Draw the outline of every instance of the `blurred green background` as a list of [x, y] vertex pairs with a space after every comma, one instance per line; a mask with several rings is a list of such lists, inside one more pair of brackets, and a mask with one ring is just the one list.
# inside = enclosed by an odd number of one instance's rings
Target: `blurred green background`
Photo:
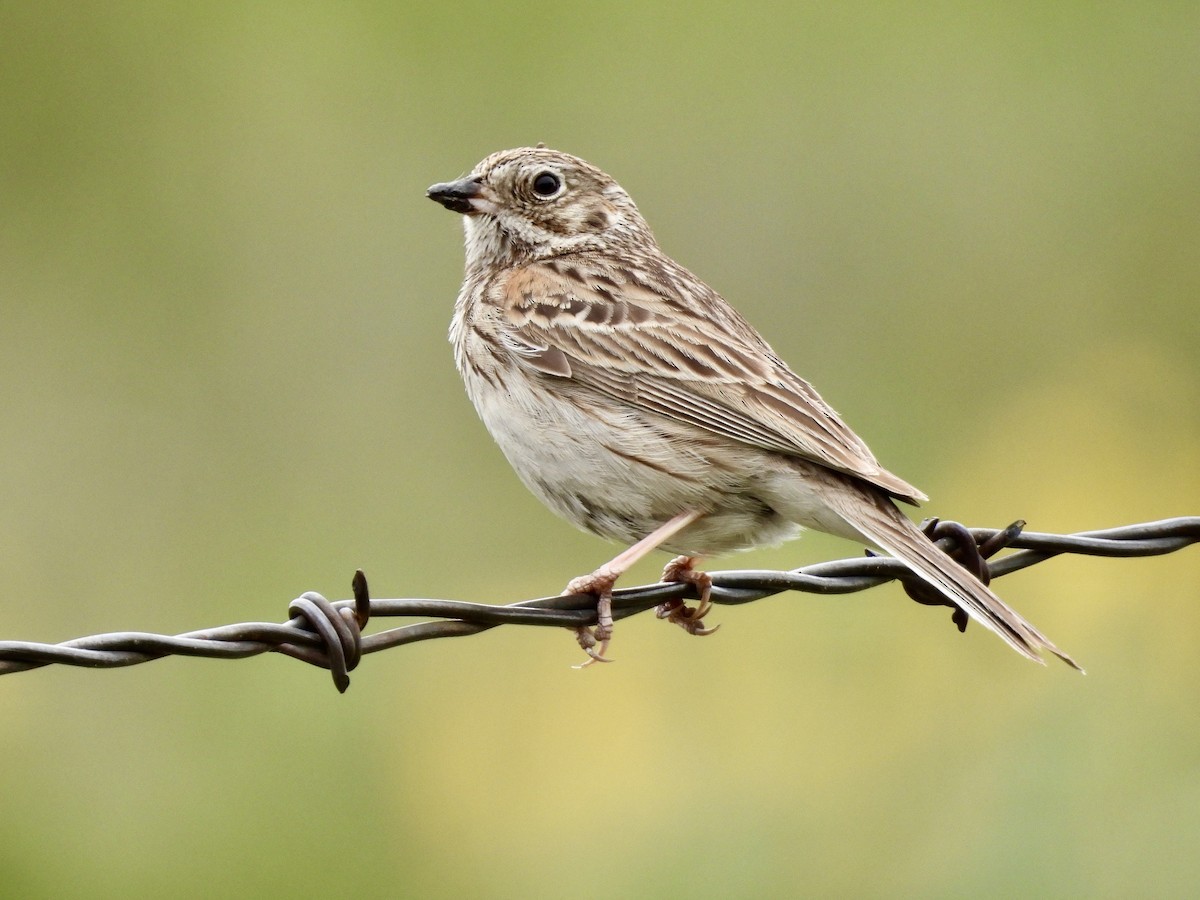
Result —
[[[462, 267], [460, 222], [423, 195], [494, 150], [543, 141], [605, 167], [633, 194], [667, 250], [729, 297], [898, 472], [934, 497], [925, 512], [988, 526], [1025, 518], [1034, 530], [1071, 532], [1200, 511], [1200, 5], [1170, 4], [570, 4], [5, 3], [0, 9], [0, 538], [0, 638], [56, 640], [110, 630], [182, 631], [234, 621], [285, 619], [288, 600], [308, 589], [344, 598], [354, 567], [365, 567], [376, 596], [510, 601], [554, 592], [616, 551], [545, 512], [509, 471], [463, 396], [444, 336]], [[614, 665], [573, 672], [579, 653], [566, 632], [511, 629], [370, 656], [340, 697], [322, 672], [273, 655], [239, 663], [176, 659], [111, 673], [53, 667], [0, 680], [0, 892], [7, 896], [937, 896], [1182, 896], [1200, 884], [1200, 548], [1152, 560], [1061, 559], [1001, 581], [1001, 594], [1090, 669], [1029, 665], [977, 626], [959, 637], [944, 611], [915, 606], [894, 586], [847, 598], [784, 597], [714, 614], [721, 635], [700, 641], [645, 616], [618, 625]], [[847, 543], [813, 535], [796, 544], [715, 562], [714, 567], [786, 567], [859, 553]], [[660, 557], [629, 580], [654, 580]]]

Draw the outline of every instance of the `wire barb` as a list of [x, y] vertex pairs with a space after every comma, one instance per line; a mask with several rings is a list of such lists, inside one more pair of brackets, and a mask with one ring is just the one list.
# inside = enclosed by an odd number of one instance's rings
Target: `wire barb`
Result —
[[[418, 641], [475, 634], [503, 624], [575, 628], [597, 624], [594, 598], [556, 595], [503, 606], [457, 601], [418, 599], [371, 599], [365, 575], [358, 569], [352, 581], [353, 600], [330, 602], [316, 592], [307, 592], [288, 605], [290, 620], [282, 624], [254, 622], [229, 625], [171, 636], [139, 632], [120, 632], [80, 638], [55, 644], [0, 640], [0, 675], [56, 664], [96, 668], [119, 668], [173, 655], [234, 659], [276, 652], [329, 670], [339, 692], [349, 686], [349, 674], [366, 654]], [[969, 529], [957, 523], [931, 520], [924, 526], [931, 539], [987, 582], [1066, 553], [1120, 558], [1163, 555], [1200, 542], [1199, 516], [1176, 518], [1068, 535], [1025, 532], [1021, 521], [1002, 529]], [[780, 571], [747, 570], [712, 572], [711, 603], [736, 606], [788, 591], [824, 594], [853, 594], [897, 579], [911, 589], [908, 569], [898, 559], [872, 555]], [[613, 620], [627, 618], [673, 600], [697, 599], [693, 584], [661, 583], [613, 591]], [[437, 619], [396, 627], [366, 637], [361, 633], [372, 617], [416, 617]], [[997, 552], [1007, 547], [1017, 551], [990, 561]], [[921, 603], [931, 602], [927, 596], [909, 591]]]

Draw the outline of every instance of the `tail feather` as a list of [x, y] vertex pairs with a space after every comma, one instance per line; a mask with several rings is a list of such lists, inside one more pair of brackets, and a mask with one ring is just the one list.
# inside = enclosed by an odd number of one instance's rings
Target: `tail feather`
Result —
[[859, 491], [836, 492], [836, 510], [843, 519], [872, 543], [901, 560], [919, 576], [949, 598], [972, 618], [996, 634], [1023, 656], [1044, 664], [1040, 651], [1048, 651], [1079, 671], [1084, 671], [1077, 663], [964, 568], [937, 547], [889, 499], [863, 486]]

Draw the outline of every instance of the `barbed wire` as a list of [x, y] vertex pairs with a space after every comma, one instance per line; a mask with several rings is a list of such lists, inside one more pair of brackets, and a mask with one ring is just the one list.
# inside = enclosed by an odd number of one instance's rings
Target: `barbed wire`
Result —
[[[23, 641], [0, 641], [0, 676], [54, 664], [96, 668], [118, 668], [174, 655], [232, 659], [274, 652], [330, 670], [337, 690], [344, 692], [362, 655], [420, 641], [471, 635], [505, 624], [575, 628], [596, 624], [596, 601], [592, 595], [551, 596], [502, 606], [481, 603], [430, 599], [370, 599], [365, 575], [359, 569], [352, 580], [353, 600], [332, 602], [311, 591], [290, 602], [287, 623], [250, 622], [216, 627], [171, 636], [140, 632], [113, 632], [53, 644]], [[1158, 521], [1066, 535], [1026, 532], [1022, 521], [1003, 529], [967, 528], [954, 522], [930, 520], [924, 526], [932, 539], [987, 581], [1065, 554], [1116, 557], [1158, 556], [1200, 542], [1200, 517], [1178, 517]], [[825, 562], [788, 571], [734, 570], [711, 572], [714, 604], [740, 605], [789, 591], [823, 594], [854, 593], [898, 579], [918, 602], [951, 605], [939, 596], [928, 594], [903, 563], [890, 557], [870, 556]], [[670, 600], [696, 598], [690, 584], [660, 583], [614, 590], [612, 608], [614, 621], [635, 615]], [[371, 618], [385, 617], [436, 619], [395, 627], [365, 637], [362, 632]], [[954, 622], [965, 629], [966, 618], [955, 608]], [[987, 562], [996, 552], [1006, 548], [1018, 551]]]

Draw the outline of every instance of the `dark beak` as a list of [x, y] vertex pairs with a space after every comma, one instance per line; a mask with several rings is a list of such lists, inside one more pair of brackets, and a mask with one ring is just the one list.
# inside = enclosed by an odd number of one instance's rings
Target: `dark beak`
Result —
[[427, 194], [429, 198], [438, 202], [451, 211], [463, 214], [470, 214], [480, 211], [471, 201], [480, 197], [482, 184], [478, 177], [467, 177], [453, 182], [435, 184], [428, 188]]

